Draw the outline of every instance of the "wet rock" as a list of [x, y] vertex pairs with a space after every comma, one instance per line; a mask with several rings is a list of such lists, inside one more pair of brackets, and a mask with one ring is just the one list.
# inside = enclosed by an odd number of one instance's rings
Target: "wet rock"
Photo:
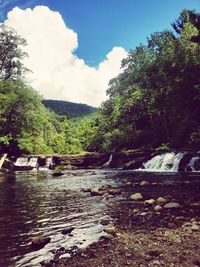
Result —
[[131, 186], [132, 184], [129, 180], [126, 184], [127, 186]]
[[102, 195], [105, 193], [103, 191], [99, 191], [99, 189], [97, 188], [92, 188], [90, 194], [91, 192], [91, 196], [97, 196]]
[[50, 237], [46, 237], [41, 236], [34, 238], [31, 243], [31, 244], [34, 249], [38, 249], [42, 248], [47, 244], [50, 242], [51, 238]]
[[121, 190], [119, 189], [111, 188], [113, 189], [109, 189], [108, 192], [110, 194], [114, 195], [121, 194]]
[[140, 186], [145, 186], [149, 185], [149, 182], [147, 181], [142, 181], [140, 184]]
[[165, 210], [166, 209], [170, 209], [179, 208], [181, 207], [179, 203], [175, 202], [170, 202], [164, 205]]
[[157, 204], [154, 208], [155, 211], [158, 212], [162, 210], [163, 209], [162, 206], [158, 205]]
[[162, 206], [163, 205], [167, 202], [167, 199], [163, 198], [164, 197], [161, 197], [157, 198], [156, 202], [157, 204]]
[[52, 176], [57, 177], [64, 175], [64, 173], [60, 172], [54, 172], [52, 175]]
[[81, 190], [81, 191], [87, 193], [87, 192], [91, 192], [91, 188], [84, 188], [82, 189]]
[[153, 199], [147, 199], [149, 200], [145, 200], [145, 204], [149, 205], [153, 205], [155, 202], [155, 200]]
[[143, 198], [142, 194], [140, 193], [135, 193], [131, 195], [130, 198], [132, 200], [137, 200], [135, 201], [139, 200], [142, 200]]
[[62, 230], [62, 234], [65, 235], [69, 234], [76, 228], [74, 227], [70, 227], [66, 228]]
[[100, 223], [104, 226], [108, 225], [110, 222], [108, 219], [102, 219]]

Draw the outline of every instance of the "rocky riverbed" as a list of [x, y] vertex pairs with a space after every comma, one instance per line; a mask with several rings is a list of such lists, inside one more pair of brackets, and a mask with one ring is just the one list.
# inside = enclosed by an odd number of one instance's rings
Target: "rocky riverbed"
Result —
[[[123, 179], [123, 183], [117, 187], [108, 184], [97, 188], [89, 188], [84, 190], [85, 193], [98, 200], [107, 203], [109, 207], [109, 212], [112, 218], [112, 224], [108, 221], [102, 221], [105, 234], [100, 238], [98, 242], [94, 243], [87, 248], [79, 249], [75, 247], [69, 251], [67, 248], [61, 248], [55, 252], [54, 259], [48, 262], [43, 262], [42, 266], [74, 266], [79, 267], [102, 266], [164, 266], [179, 267], [200, 266], [200, 197], [199, 193], [200, 185], [200, 180], [199, 176], [185, 177], [169, 175], [167, 176], [149, 174], [149, 179], [143, 180], [144, 175], [139, 174], [133, 178], [133, 174], [127, 173], [125, 174], [116, 175], [116, 179]], [[144, 178], [147, 178], [147, 173]]]

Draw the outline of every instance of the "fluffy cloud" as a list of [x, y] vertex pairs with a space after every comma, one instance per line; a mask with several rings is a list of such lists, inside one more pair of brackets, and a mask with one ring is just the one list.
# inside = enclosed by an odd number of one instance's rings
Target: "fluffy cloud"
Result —
[[120, 73], [121, 60], [128, 54], [122, 47], [114, 47], [106, 56], [105, 60], [96, 68], [88, 66], [83, 59], [78, 58], [75, 54], [78, 44], [78, 37], [76, 32], [66, 26], [61, 16], [58, 12], [51, 11], [48, 7], [42, 6], [36, 6], [33, 10], [29, 8], [25, 10], [16, 7], [8, 13], [8, 17], [5, 24], [16, 29], [17, 32], [27, 40], [28, 46], [26, 47], [29, 57], [25, 59], [25, 65], [34, 72], [27, 74], [27, 79], [35, 89], [37, 89], [45, 98], [52, 99], [59, 99], [90, 104], [96, 106], [106, 99], [106, 91], [109, 80]]

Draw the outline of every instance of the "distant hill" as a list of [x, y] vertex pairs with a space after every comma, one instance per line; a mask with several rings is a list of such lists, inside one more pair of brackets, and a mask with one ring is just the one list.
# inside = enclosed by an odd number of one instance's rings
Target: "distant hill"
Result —
[[51, 110], [60, 115], [64, 115], [70, 118], [83, 117], [81, 116], [89, 115], [97, 111], [97, 108], [84, 104], [80, 104], [66, 101], [58, 100], [44, 100], [42, 101], [45, 106], [46, 107]]

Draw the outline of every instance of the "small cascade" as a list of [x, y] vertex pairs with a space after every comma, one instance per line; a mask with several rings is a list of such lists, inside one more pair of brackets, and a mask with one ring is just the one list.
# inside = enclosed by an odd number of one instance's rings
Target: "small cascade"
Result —
[[51, 157], [47, 157], [45, 161], [45, 166], [46, 168], [50, 168], [53, 164], [53, 158]]
[[101, 168], [109, 168], [113, 158], [113, 155], [111, 154], [108, 160], [105, 164], [103, 164]]
[[15, 161], [15, 166], [28, 166], [28, 158], [26, 157], [21, 157], [17, 158], [16, 163]]
[[31, 157], [28, 162], [28, 166], [35, 168], [38, 166], [38, 158], [34, 157]]
[[198, 156], [193, 157], [191, 158], [189, 163], [187, 167], [185, 168], [188, 168], [192, 170], [193, 171], [199, 171], [200, 169], [200, 157]]
[[180, 161], [184, 155], [184, 153], [180, 153], [168, 152], [167, 153], [155, 156], [150, 160], [143, 164], [144, 165], [144, 169], [150, 171], [154, 171], [167, 172], [165, 171], [177, 172], [178, 170], [179, 165]]

